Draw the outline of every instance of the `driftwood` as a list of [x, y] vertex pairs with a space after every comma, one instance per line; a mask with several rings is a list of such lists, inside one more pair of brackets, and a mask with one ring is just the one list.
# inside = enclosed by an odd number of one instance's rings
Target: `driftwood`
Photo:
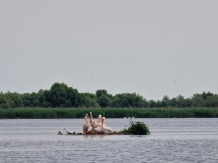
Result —
[[[85, 134], [88, 135], [123, 135], [123, 131], [115, 131], [108, 133], [93, 133], [90, 131], [89, 131]], [[66, 135], [85, 135], [83, 133], [71, 132], [67, 131], [64, 127], [65, 132], [66, 130]], [[59, 130], [58, 135], [62, 135], [64, 134], [60, 131]]]

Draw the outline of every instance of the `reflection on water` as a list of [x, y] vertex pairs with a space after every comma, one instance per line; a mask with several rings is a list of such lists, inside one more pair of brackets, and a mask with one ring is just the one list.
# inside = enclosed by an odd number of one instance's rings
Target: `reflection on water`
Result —
[[[52, 119], [47, 120], [43, 119], [39, 120], [34, 119], [26, 120], [0, 120], [0, 163], [11, 162], [67, 162], [151, 162], [211, 162], [218, 163], [218, 119], [176, 119], [133, 119], [145, 122], [149, 127], [152, 135], [142, 136], [112, 135], [57, 135], [58, 130], [65, 133], [64, 128], [70, 131], [82, 132], [83, 119]], [[128, 119], [107, 119], [106, 123], [115, 130], [119, 130], [130, 123]]]

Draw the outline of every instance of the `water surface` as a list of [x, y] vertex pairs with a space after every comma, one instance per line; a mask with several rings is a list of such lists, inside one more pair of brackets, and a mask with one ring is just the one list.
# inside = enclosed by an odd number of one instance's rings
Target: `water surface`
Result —
[[[64, 128], [70, 131], [82, 132], [83, 119], [26, 119], [0, 120], [0, 163], [13, 162], [52, 162], [135, 162], [165, 162], [174, 162], [205, 162], [218, 163], [218, 119], [180, 119], [176, 118], [168, 119], [134, 119], [135, 121], [144, 121], [149, 127], [152, 135], [141, 136], [119, 135], [57, 135], [58, 131], [65, 133]], [[129, 125], [129, 119], [106, 119], [106, 124], [116, 130], [122, 129], [125, 125]]]

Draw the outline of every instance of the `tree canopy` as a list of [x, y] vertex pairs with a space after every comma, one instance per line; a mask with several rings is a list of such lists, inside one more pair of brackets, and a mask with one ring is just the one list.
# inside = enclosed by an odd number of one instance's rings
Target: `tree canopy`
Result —
[[181, 95], [179, 95], [170, 99], [166, 94], [162, 100], [151, 100], [147, 101], [145, 98], [138, 94], [134, 93], [124, 93], [113, 95], [108, 93], [106, 89], [101, 89], [97, 90], [95, 94], [91, 93], [80, 93], [76, 88], [70, 87], [64, 83], [54, 83], [49, 90], [44, 90], [40, 89], [38, 92], [26, 93], [21, 94], [14, 92], [9, 92], [9, 91], [5, 93], [1, 92], [0, 95], [0, 109], [14, 108], [27, 107], [55, 108], [69, 108], [73, 107], [100, 108], [110, 107], [115, 108], [150, 108], [173, 107], [181, 108], [196, 107], [218, 107], [218, 95], [210, 92], [204, 92], [200, 94], [195, 94], [189, 98], [185, 98]]

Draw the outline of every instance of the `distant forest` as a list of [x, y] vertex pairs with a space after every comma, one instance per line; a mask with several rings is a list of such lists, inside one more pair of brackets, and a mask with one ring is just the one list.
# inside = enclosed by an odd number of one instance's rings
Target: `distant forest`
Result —
[[37, 92], [20, 94], [15, 92], [0, 93], [0, 109], [17, 108], [25, 107], [30, 108], [103, 108], [107, 107], [118, 108], [150, 108], [173, 107], [181, 108], [198, 107], [218, 107], [218, 95], [208, 92], [204, 92], [201, 94], [195, 94], [190, 98], [185, 98], [181, 95], [170, 99], [169, 97], [165, 95], [162, 100], [151, 100], [147, 101], [145, 98], [138, 94], [134, 93], [123, 93], [114, 95], [108, 94], [107, 90], [101, 89], [97, 90], [95, 94], [91, 93], [79, 93], [77, 89], [70, 87], [63, 83], [54, 83], [49, 90], [43, 90], [41, 89]]

